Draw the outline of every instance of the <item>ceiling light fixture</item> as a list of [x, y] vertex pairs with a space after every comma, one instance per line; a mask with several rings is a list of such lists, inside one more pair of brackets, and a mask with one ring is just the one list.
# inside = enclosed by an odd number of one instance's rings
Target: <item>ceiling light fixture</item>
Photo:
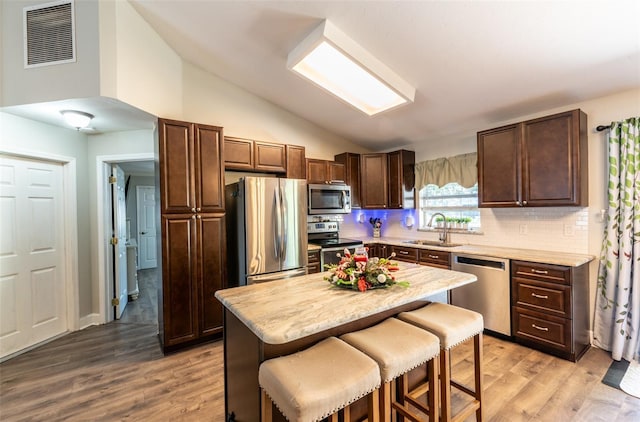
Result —
[[327, 20], [325, 20], [288, 55], [287, 67], [350, 104], [370, 116], [414, 101], [415, 91], [413, 87]]
[[87, 127], [91, 121], [94, 117], [92, 114], [84, 112], [73, 110], [63, 110], [59, 112], [61, 113], [66, 123], [71, 126], [79, 130]]

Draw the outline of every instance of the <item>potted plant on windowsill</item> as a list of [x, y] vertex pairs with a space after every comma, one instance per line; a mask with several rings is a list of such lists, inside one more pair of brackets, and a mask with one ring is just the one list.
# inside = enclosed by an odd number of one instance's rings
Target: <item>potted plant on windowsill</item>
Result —
[[461, 228], [464, 230], [469, 230], [469, 224], [472, 220], [472, 218], [468, 217], [464, 217], [460, 219], [461, 221]]
[[444, 222], [445, 222], [444, 218], [440, 217], [436, 217], [435, 221], [436, 223], [436, 227], [439, 228], [443, 228], [444, 226]]

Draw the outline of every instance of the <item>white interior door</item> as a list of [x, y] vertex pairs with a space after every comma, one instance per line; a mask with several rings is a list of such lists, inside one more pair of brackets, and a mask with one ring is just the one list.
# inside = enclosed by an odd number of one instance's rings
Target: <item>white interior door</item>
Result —
[[63, 178], [62, 165], [49, 162], [0, 156], [0, 352], [0, 359], [68, 331], [66, 294], [65, 283], [66, 277], [64, 253]]
[[116, 164], [112, 164], [112, 177], [115, 177], [115, 181], [111, 180], [112, 192], [112, 233], [114, 280], [114, 295], [118, 300], [114, 307], [115, 312], [114, 319], [120, 319], [125, 309], [128, 299], [127, 269], [126, 238], [127, 240], [126, 220], [125, 176], [123, 170]]
[[139, 268], [144, 269], [155, 268], [157, 265], [156, 228], [155, 209], [155, 187], [151, 186], [137, 186], [136, 190], [137, 200], [137, 235]]

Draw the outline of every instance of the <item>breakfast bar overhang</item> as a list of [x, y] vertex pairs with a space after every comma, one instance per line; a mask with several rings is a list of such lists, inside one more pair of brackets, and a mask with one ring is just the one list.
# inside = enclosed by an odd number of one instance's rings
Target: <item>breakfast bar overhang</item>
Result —
[[225, 408], [228, 421], [253, 422], [260, 420], [260, 390], [258, 382], [258, 368], [263, 361], [304, 349], [327, 337], [336, 336], [368, 327], [404, 311], [416, 309], [428, 303], [428, 297], [476, 281], [476, 277], [470, 274], [411, 264], [401, 264], [400, 270], [394, 273], [396, 280], [409, 282], [409, 288], [396, 285], [388, 288], [361, 292], [336, 288], [326, 281], [321, 273], [216, 291], [215, 297], [224, 305], [224, 352]]

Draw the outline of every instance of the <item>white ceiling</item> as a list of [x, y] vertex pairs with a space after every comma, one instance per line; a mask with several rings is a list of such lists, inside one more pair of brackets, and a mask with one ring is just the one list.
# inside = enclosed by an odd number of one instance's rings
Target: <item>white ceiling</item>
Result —
[[[130, 0], [136, 9], [182, 58], [320, 126], [373, 150], [416, 145], [458, 135], [468, 137], [478, 131], [530, 114], [634, 88], [640, 87], [640, 0], [471, 1], [282, 1]], [[414, 104], [369, 117], [352, 108], [287, 70], [286, 61], [290, 51], [326, 17], [417, 89]], [[97, 115], [92, 124], [96, 133], [154, 127], [155, 117], [116, 100], [99, 98], [4, 108], [4, 111], [62, 126], [60, 107], [78, 109]], [[607, 122], [589, 122], [593, 126]]]
[[[356, 1], [175, 1], [132, 0], [134, 7], [182, 58], [193, 63], [327, 129], [372, 149], [377, 149], [437, 141], [444, 136], [460, 133], [469, 134], [518, 117], [640, 86], [640, 1]], [[287, 70], [286, 63], [288, 53], [326, 17], [417, 89], [415, 103], [372, 117], [366, 116]]]

